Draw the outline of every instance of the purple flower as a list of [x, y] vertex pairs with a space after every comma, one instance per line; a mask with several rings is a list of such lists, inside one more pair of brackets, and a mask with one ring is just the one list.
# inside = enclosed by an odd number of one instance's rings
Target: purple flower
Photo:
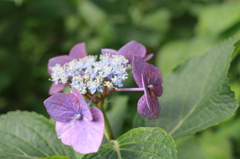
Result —
[[[87, 54], [85, 47], [85, 43], [78, 43], [71, 49], [69, 55], [63, 55], [51, 58], [48, 63], [48, 71], [51, 76], [52, 72], [50, 68], [51, 67], [55, 66], [56, 64], [60, 64], [62, 66], [66, 63], [72, 61], [73, 59], [77, 59], [82, 58], [88, 55]], [[49, 90], [49, 94], [53, 94], [57, 93], [61, 91], [65, 88], [66, 85], [61, 83], [56, 84], [53, 82]]]
[[144, 95], [139, 99], [138, 104], [138, 110], [139, 114], [146, 117], [150, 119], [155, 119], [159, 118], [160, 110], [160, 105], [158, 101], [158, 96], [159, 98], [162, 94], [163, 90], [162, 83], [163, 82], [161, 74], [160, 69], [152, 65], [145, 62], [142, 58], [138, 56], [134, 56], [133, 61], [133, 65], [132, 70], [134, 78], [138, 86], [144, 89]]
[[127, 59], [128, 59], [130, 64], [131, 64], [133, 59], [133, 55], [137, 55], [141, 57], [146, 61], [152, 58], [153, 54], [146, 55], [146, 50], [145, 46], [144, 46], [141, 44], [135, 41], [131, 41], [122, 47], [117, 51], [113, 49], [101, 49], [102, 54], [106, 54], [108, 53], [114, 55], [122, 55]]
[[79, 153], [85, 154], [97, 152], [101, 144], [103, 136], [104, 126], [104, 118], [102, 112], [97, 108], [89, 108], [85, 101], [81, 95], [76, 89], [72, 89], [72, 93], [66, 94], [62, 93], [58, 93], [53, 95], [44, 101], [44, 104], [48, 112], [53, 119], [56, 120], [56, 130], [58, 138], [60, 138], [64, 144], [68, 145], [73, 146], [74, 150]]

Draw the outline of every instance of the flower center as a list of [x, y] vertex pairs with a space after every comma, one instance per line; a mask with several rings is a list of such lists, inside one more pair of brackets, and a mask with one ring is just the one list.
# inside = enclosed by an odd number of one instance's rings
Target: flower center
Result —
[[150, 89], [148, 90], [153, 90], [154, 88], [154, 86], [150, 84], [151, 85], [146, 86]]
[[75, 120], [77, 120], [81, 118], [81, 114], [75, 114], [74, 117]]
[[127, 79], [128, 74], [127, 72], [132, 66], [128, 64], [128, 60], [124, 56], [120, 55], [115, 55], [105, 54], [100, 56], [100, 61], [96, 61], [97, 57], [95, 56], [87, 56], [83, 58], [79, 59], [75, 59], [67, 63], [62, 66], [59, 64], [54, 65], [56, 66], [50, 68], [52, 71], [51, 80], [58, 84], [58, 82], [65, 84], [69, 84], [72, 88], [76, 88], [82, 94], [90, 93], [93, 94], [98, 91], [103, 92], [102, 87], [107, 86], [108, 90], [119, 87], [123, 87], [123, 81]]

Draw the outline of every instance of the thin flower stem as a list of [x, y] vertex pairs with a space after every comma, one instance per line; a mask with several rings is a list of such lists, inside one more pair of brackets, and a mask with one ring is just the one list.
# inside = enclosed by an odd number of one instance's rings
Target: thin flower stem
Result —
[[144, 88], [119, 88], [114, 91], [144, 91]]
[[104, 126], [105, 124], [104, 129], [104, 133], [108, 141], [113, 140], [114, 140], [114, 138], [112, 130], [109, 122], [107, 117], [103, 106], [104, 102], [102, 99], [98, 104], [97, 107], [98, 105], [98, 107], [102, 112], [104, 116]]

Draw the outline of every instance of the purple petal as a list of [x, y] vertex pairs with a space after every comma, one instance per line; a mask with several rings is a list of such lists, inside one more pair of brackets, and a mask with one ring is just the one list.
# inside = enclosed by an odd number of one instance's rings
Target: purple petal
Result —
[[112, 55], [118, 55], [118, 52], [116, 50], [112, 49], [101, 49], [101, 52], [103, 55], [108, 53]]
[[[157, 96], [161, 96], [163, 88], [162, 87], [162, 79], [161, 75], [160, 70], [152, 65], [145, 62], [142, 58], [138, 56], [134, 56], [133, 63], [133, 70], [132, 68], [134, 78], [139, 87], [145, 88], [144, 89], [144, 95], [139, 99], [138, 104], [138, 110], [139, 114], [146, 117], [150, 119], [155, 119], [159, 117], [160, 111], [160, 107]], [[149, 85], [153, 85], [153, 89], [148, 88]]]
[[[146, 85], [148, 81], [148, 79], [143, 77], [142, 80], [144, 90], [144, 94], [146, 102], [145, 108], [142, 107], [144, 106], [143, 104], [141, 109], [144, 109], [145, 115], [143, 115], [150, 119], [155, 119], [159, 118], [160, 111], [160, 107], [157, 96], [155, 94], [153, 91], [154, 90], [149, 90], [147, 86], [149, 85]], [[141, 104], [140, 105], [141, 107]]]
[[52, 67], [56, 65], [57, 64], [64, 65], [64, 64], [73, 60], [73, 58], [67, 55], [61, 55], [63, 56], [59, 56], [51, 58], [48, 62], [48, 71], [51, 76], [52, 70], [51, 72], [50, 67]]
[[133, 55], [136, 55], [141, 57], [145, 57], [146, 53], [146, 49], [145, 46], [144, 46], [141, 44], [135, 41], [131, 41], [118, 50], [118, 54], [122, 55], [129, 60], [129, 63], [131, 63], [133, 59]]
[[144, 87], [143, 86], [142, 83], [142, 79], [144, 68], [145, 70], [144, 66], [145, 68], [145, 63], [143, 59], [139, 56], [134, 56], [132, 66], [132, 71], [135, 81], [140, 88]]
[[149, 96], [151, 97], [147, 98], [146, 94], [144, 95], [139, 99], [138, 104], [138, 113], [143, 116], [147, 117], [149, 119], [155, 119], [159, 118], [160, 112], [160, 105], [156, 96]]
[[49, 90], [49, 94], [51, 95], [57, 93], [61, 91], [65, 88], [66, 85], [61, 83], [56, 84], [53, 82]]
[[161, 73], [159, 68], [156, 67], [150, 64], [146, 63], [145, 66], [145, 70], [143, 76], [146, 82], [145, 81], [146, 86], [153, 85], [153, 90], [152, 90], [155, 94], [155, 95], [159, 97], [161, 96], [163, 91], [162, 82], [163, 82]]
[[76, 59], [82, 58], [88, 55], [87, 54], [85, 47], [85, 43], [79, 43], [77, 44], [73, 47], [72, 48], [70, 51], [69, 56]]
[[78, 98], [74, 96], [76, 95], [70, 94], [58, 93], [53, 95], [44, 101], [44, 104], [50, 116], [55, 120], [59, 122], [67, 122], [73, 119], [75, 114], [79, 113], [79, 109], [80, 105]]
[[150, 55], [146, 55], [144, 58], [144, 61], [147, 61], [151, 59], [154, 55], [155, 54], [148, 54]]
[[73, 146], [74, 150], [79, 153], [84, 154], [92, 153], [97, 152], [101, 144], [103, 136], [104, 128], [104, 118], [102, 112], [97, 108], [90, 108], [91, 114], [92, 112], [93, 119], [92, 121], [87, 119], [88, 118], [84, 118], [81, 120], [72, 120], [71, 122], [67, 123], [63, 123], [57, 122], [56, 125], [56, 131], [59, 139], [60, 137], [62, 141], [62, 142], [67, 145]]
[[132, 69], [133, 74], [135, 81], [136, 82], [138, 86], [142, 88], [143, 86], [142, 78], [143, 78], [145, 82], [146, 88], [146, 90], [148, 86], [151, 85], [153, 86], [153, 91], [157, 97], [161, 96], [163, 91], [162, 82], [163, 82], [161, 73], [159, 68], [156, 67], [152, 65], [145, 62], [142, 58], [138, 56], [134, 56], [133, 60]]
[[[73, 88], [72, 91], [73, 94], [78, 98], [79, 102], [82, 107], [86, 107], [87, 105], [83, 97], [79, 91], [77, 89]], [[88, 108], [88, 107], [87, 106], [87, 108]]]
[[83, 97], [79, 91], [77, 89], [73, 88], [72, 91], [73, 94], [78, 98], [80, 105], [80, 113], [86, 117], [90, 120], [92, 120], [92, 115], [89, 109], [88, 105], [85, 101]]

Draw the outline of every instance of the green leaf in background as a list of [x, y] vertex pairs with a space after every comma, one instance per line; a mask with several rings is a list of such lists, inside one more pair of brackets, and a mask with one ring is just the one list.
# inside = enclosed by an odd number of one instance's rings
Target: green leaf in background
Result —
[[146, 29], [151, 29], [153, 30], [163, 32], [161, 33], [167, 32], [168, 28], [169, 30], [170, 20], [171, 16], [169, 11], [168, 10], [160, 9], [150, 14], [148, 14], [143, 17], [141, 17], [139, 22], [141, 26], [148, 28]]
[[[240, 134], [239, 136], [240, 128], [240, 119], [237, 115], [239, 114], [236, 114], [235, 116], [226, 121], [225, 121], [218, 126], [218, 129], [213, 132], [208, 132], [212, 135], [218, 137], [219, 140], [221, 137], [221, 141], [223, 139], [227, 140], [224, 142], [226, 143], [230, 146], [225, 150], [231, 151], [230, 153], [235, 156], [239, 156], [234, 158], [236, 159], [240, 156]], [[225, 158], [227, 159], [231, 159], [230, 156], [229, 158]], [[223, 145], [221, 146], [225, 147], [227, 146]], [[223, 142], [222, 144], [224, 144]], [[231, 157], [233, 158], [235, 157]], [[206, 141], [207, 143], [207, 140]]]
[[63, 156], [53, 156], [44, 158], [42, 159], [71, 159], [69, 157]]
[[230, 84], [232, 92], [233, 90], [235, 94], [235, 98], [238, 100], [240, 100], [240, 83], [236, 82]]
[[[106, 111], [107, 116], [110, 123], [110, 125], [112, 129], [114, 137], [116, 138], [122, 134], [123, 122], [124, 121], [127, 110], [127, 106], [128, 96], [122, 96], [118, 95], [107, 99], [105, 103], [106, 105], [109, 104], [111, 108], [109, 108], [111, 109]], [[104, 135], [103, 142], [101, 143], [106, 143], [108, 142], [105, 136]], [[109, 99], [110, 101], [107, 100]]]
[[162, 49], [158, 52], [156, 60], [157, 68], [158, 66], [161, 70], [163, 76], [164, 76], [172, 72], [173, 68], [174, 69], [180, 64], [184, 62], [192, 56], [196, 55], [200, 55], [204, 53], [215, 43], [215, 39], [208, 36], [199, 36], [188, 40], [177, 40], [170, 42], [162, 47]]
[[219, 34], [224, 31], [228, 29], [240, 21], [240, 3], [239, 1], [235, 1], [233, 2], [225, 3], [212, 5], [205, 7], [201, 10], [199, 17], [199, 23], [197, 27], [197, 31], [200, 33], [211, 34]]
[[90, 1], [81, 1], [81, 3], [79, 3], [78, 10], [80, 14], [84, 17], [86, 21], [89, 26], [89, 27], [96, 28], [96, 30], [99, 26], [103, 25], [106, 20], [107, 16], [104, 10], [100, 9], [100, 8]]
[[204, 154], [202, 148], [197, 141], [197, 140], [196, 136], [192, 135], [191, 135], [179, 139], [175, 141], [177, 148], [177, 158], [180, 159], [205, 159], [204, 156]]
[[17, 111], [15, 112], [11, 112], [5, 115], [0, 115], [0, 139], [1, 137], [0, 146], [0, 158], [9, 159], [26, 159], [24, 158], [34, 159], [41, 158], [58, 155], [62, 155], [67, 156], [73, 159], [75, 158], [74, 152], [72, 148], [68, 146], [63, 145], [57, 137], [54, 129], [54, 125], [46, 118], [41, 115], [31, 112], [23, 112]]
[[218, 45], [202, 56], [193, 57], [185, 63], [179, 66], [175, 71], [164, 78], [163, 88], [164, 88], [163, 96], [159, 98], [160, 103], [162, 107], [160, 117], [159, 119], [150, 120], [137, 115], [134, 122], [134, 127], [145, 126], [159, 127], [163, 128], [175, 138], [179, 138], [193, 133], [200, 130], [216, 124], [232, 116], [237, 107], [237, 103], [234, 98], [234, 94], [230, 89], [228, 85], [227, 74], [233, 50], [235, 51], [233, 45], [239, 40], [239, 36], [226, 41]]
[[122, 134], [121, 130], [122, 130], [124, 118], [126, 114], [127, 110], [127, 106], [128, 96], [122, 96], [118, 95], [110, 99], [111, 105], [111, 110], [106, 112], [108, 119], [110, 123], [111, 127], [113, 131], [114, 137], [116, 137], [116, 138]]
[[[75, 8], [70, 2], [63, 0], [52, 0], [50, 1], [46, 0], [42, 0], [40, 1], [30, 1], [29, 3], [30, 5], [27, 11], [28, 11], [28, 15], [29, 14], [36, 16], [36, 18], [43, 18], [41, 19], [47, 18], [51, 19], [53, 18], [57, 18], [66, 17], [67, 16], [75, 13]], [[39, 14], [40, 13], [42, 14]]]
[[202, 149], [205, 156], [205, 159], [231, 159], [231, 149], [229, 140], [224, 136], [221, 136], [220, 134], [209, 131], [205, 131], [199, 138], [198, 136], [198, 141]]
[[159, 158], [164, 159], [175, 159], [176, 157], [176, 150], [174, 142], [171, 136], [167, 134], [164, 130], [160, 128], [155, 128], [146, 127], [142, 128], [139, 128], [133, 129], [119, 137], [119, 138], [101, 146], [100, 150], [97, 153], [86, 155], [82, 158], [85, 159], [100, 159], [98, 158], [105, 159], [136, 159], [134, 158], [149, 159], [147, 158], [155, 159]]
[[176, 142], [178, 154], [177, 155], [178, 159], [186, 159], [190, 158], [199, 159], [232, 159], [231, 154], [231, 148], [230, 141], [227, 137], [222, 135], [217, 132], [218, 133], [215, 133], [211, 131], [205, 131], [207, 132], [203, 132], [203, 134], [199, 135], [192, 135], [184, 137], [175, 141]]

